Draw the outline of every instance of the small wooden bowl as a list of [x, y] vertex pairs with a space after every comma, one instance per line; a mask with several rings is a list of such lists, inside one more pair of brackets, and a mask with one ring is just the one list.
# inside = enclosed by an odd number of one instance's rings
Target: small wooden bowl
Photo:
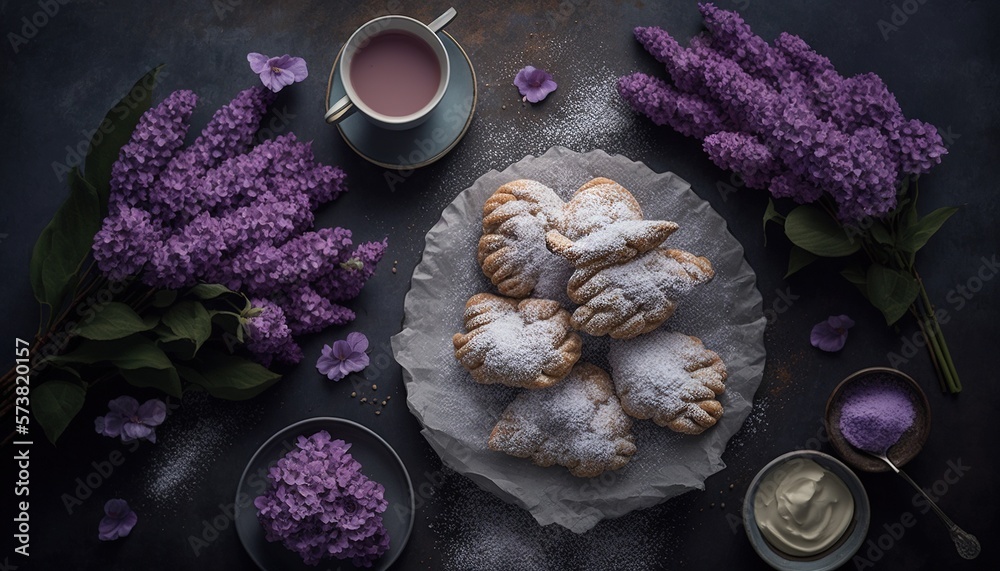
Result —
[[931, 416], [929, 403], [923, 390], [911, 377], [896, 369], [881, 367], [873, 367], [860, 370], [847, 377], [835, 388], [827, 402], [825, 417], [825, 423], [830, 442], [839, 455], [847, 464], [856, 469], [867, 472], [884, 472], [891, 469], [883, 461], [856, 449], [843, 436], [839, 427], [845, 396], [859, 384], [881, 378], [883, 382], [895, 384], [900, 390], [909, 396], [916, 412], [914, 423], [887, 452], [887, 456], [897, 467], [901, 467], [917, 455], [929, 436]]

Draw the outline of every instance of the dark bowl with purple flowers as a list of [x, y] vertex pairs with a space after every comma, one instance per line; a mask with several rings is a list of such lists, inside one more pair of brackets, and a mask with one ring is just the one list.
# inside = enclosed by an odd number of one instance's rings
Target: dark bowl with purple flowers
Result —
[[[237, 490], [235, 523], [238, 535], [247, 552], [260, 569], [267, 571], [293, 571], [299, 569], [336, 568], [342, 569], [361, 568], [381, 571], [389, 568], [403, 551], [413, 526], [415, 503], [411, 480], [401, 460], [387, 442], [366, 427], [349, 420], [330, 417], [318, 417], [298, 422], [276, 433], [257, 450], [244, 471]], [[335, 519], [347, 525], [338, 546], [336, 534], [324, 533], [321, 538], [315, 530], [290, 529], [293, 515], [280, 513], [286, 507], [305, 510], [322, 502], [329, 502], [321, 516], [326, 524]], [[339, 552], [337, 558], [327, 556], [315, 561], [328, 547]], [[363, 520], [378, 527], [372, 534], [364, 534]], [[309, 477], [321, 464], [327, 475], [320, 478]], [[276, 495], [275, 476], [281, 479], [281, 492]], [[363, 541], [355, 541], [360, 535], [368, 535]], [[345, 497], [334, 499], [340, 490]]]
[[[841, 458], [853, 468], [867, 472], [884, 472], [890, 469], [885, 462], [863, 451], [885, 449], [886, 455], [897, 467], [901, 467], [917, 455], [928, 438], [931, 418], [929, 402], [920, 385], [908, 375], [896, 369], [881, 367], [873, 367], [860, 370], [848, 376], [833, 391], [826, 405], [825, 422], [831, 444]], [[860, 422], [852, 422], [855, 411], [861, 411]]]

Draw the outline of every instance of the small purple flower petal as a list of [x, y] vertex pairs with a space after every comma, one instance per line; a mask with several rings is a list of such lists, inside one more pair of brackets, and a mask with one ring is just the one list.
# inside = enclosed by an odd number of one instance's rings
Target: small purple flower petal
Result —
[[363, 333], [357, 332], [350, 332], [347, 337], [346, 340], [354, 352], [358, 352], [362, 353], [368, 350], [369, 344], [367, 337]]
[[280, 69], [285, 72], [289, 72], [295, 82], [300, 82], [308, 77], [307, 65], [304, 59], [299, 57], [292, 57], [286, 54], [274, 60], [271, 64], [272, 66]]
[[122, 427], [122, 435], [123, 441], [129, 441], [147, 438], [151, 434], [153, 429], [143, 424], [135, 422], [125, 422]]
[[105, 505], [105, 517], [99, 522], [99, 539], [103, 541], [108, 541], [117, 539], [129, 535], [131, 531], [137, 522], [137, 514], [130, 508], [125, 500], [119, 499], [110, 499]]
[[109, 402], [110, 411], [106, 416], [95, 418], [95, 430], [101, 435], [114, 438], [120, 437], [124, 443], [136, 440], [143, 439], [156, 443], [155, 427], [161, 424], [165, 419], [167, 411], [165, 403], [158, 399], [151, 399], [139, 406], [138, 401], [130, 396], [123, 396]]
[[844, 346], [846, 342], [848, 334], [848, 329], [854, 325], [854, 321], [844, 314], [839, 316], [831, 316], [826, 320], [815, 325], [812, 330], [810, 336], [810, 340], [812, 345], [824, 351], [831, 352], [835, 352], [841, 350]]
[[137, 400], [129, 396], [121, 396], [109, 402], [108, 408], [112, 411], [126, 417], [134, 415], [139, 408], [139, 404]]
[[340, 380], [350, 373], [362, 371], [370, 363], [369, 358], [365, 351], [368, 347], [367, 337], [360, 333], [352, 332], [347, 336], [347, 340], [337, 340], [332, 345], [324, 345], [316, 365], [318, 371], [332, 380]]
[[307, 65], [304, 59], [286, 54], [282, 56], [269, 58], [265, 55], [254, 52], [246, 55], [252, 70], [259, 75], [263, 84], [273, 92], [277, 92], [287, 85], [304, 80], [308, 75]]
[[253, 72], [257, 74], [263, 73], [268, 67], [268, 56], [256, 52], [247, 53], [247, 59]]
[[331, 351], [331, 356], [341, 361], [345, 360], [354, 352], [352, 347], [346, 341], [340, 340], [334, 341]]
[[544, 70], [533, 67], [529, 65], [519, 71], [514, 78], [514, 85], [518, 87], [520, 93], [528, 101], [532, 103], [536, 103], [543, 100], [546, 96], [557, 88], [557, 85], [550, 74]]
[[137, 411], [136, 415], [143, 424], [150, 427], [154, 427], [159, 425], [165, 420], [166, 414], [166, 404], [162, 401], [158, 399], [150, 399], [141, 405]]
[[95, 429], [101, 435], [114, 438], [118, 438], [121, 434], [123, 419], [120, 413], [110, 412], [106, 416], [95, 418]]
[[351, 355], [343, 361], [343, 367], [351, 371], [359, 371], [367, 367], [370, 361], [368, 355], [364, 353], [356, 353]]

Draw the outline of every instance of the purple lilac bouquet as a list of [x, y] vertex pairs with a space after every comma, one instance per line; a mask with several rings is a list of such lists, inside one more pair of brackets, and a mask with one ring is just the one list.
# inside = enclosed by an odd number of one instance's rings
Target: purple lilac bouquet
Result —
[[384, 498], [384, 487], [363, 475], [361, 464], [348, 453], [351, 445], [341, 440], [332, 440], [329, 433], [324, 430], [307, 437], [298, 437], [295, 449], [284, 456], [268, 472], [269, 489], [253, 501], [268, 541], [281, 541], [285, 547], [299, 554], [307, 565], [316, 565], [325, 557], [350, 560], [357, 567], [369, 567], [388, 550], [390, 539], [381, 517], [389, 504]]
[[297, 364], [303, 356], [292, 336], [320, 331], [328, 326], [354, 320], [354, 312], [339, 304], [356, 296], [384, 253], [386, 241], [353, 246], [350, 231], [342, 228], [312, 230], [314, 209], [346, 191], [343, 170], [315, 162], [309, 143], [298, 142], [292, 133], [250, 146], [274, 94], [260, 86], [242, 91], [232, 102], [218, 111], [192, 145], [180, 149], [197, 96], [189, 91], [176, 91], [142, 117], [112, 171], [108, 216], [94, 239], [94, 258], [101, 272], [116, 282], [134, 276], [151, 288], [177, 290], [204, 282], [221, 284], [232, 290], [246, 293], [260, 313], [246, 321], [247, 345], [266, 366], [274, 359]]
[[780, 223], [793, 244], [787, 277], [820, 257], [846, 257], [862, 251], [864, 257], [841, 272], [882, 312], [889, 325], [909, 312], [917, 318], [944, 388], [957, 393], [961, 386], [933, 308], [914, 265], [914, 255], [957, 209], [943, 207], [920, 218], [917, 213], [916, 177], [928, 173], [947, 152], [936, 127], [923, 121], [906, 118], [894, 96], [877, 74], [868, 73], [846, 78], [837, 73], [830, 60], [814, 51], [802, 38], [784, 32], [770, 44], [754, 34], [738, 13], [699, 3], [708, 32], [693, 37], [686, 48], [660, 27], [636, 27], [635, 38], [666, 68], [671, 82], [639, 72], [619, 79], [618, 93], [635, 110], [683, 134], [702, 140], [703, 149], [718, 167], [734, 172], [746, 187], [768, 190], [773, 198], [789, 198], [800, 205], [782, 216], [769, 201], [764, 220]]
[[0, 420], [12, 428], [17, 378], [32, 376], [32, 413], [53, 443], [83, 407], [89, 386], [118, 377], [137, 387], [151, 387], [178, 398], [186, 388], [200, 388], [219, 398], [249, 399], [277, 381], [281, 375], [266, 368], [274, 362], [294, 364], [303, 358], [295, 337], [352, 320], [356, 314], [342, 304], [356, 297], [385, 252], [386, 240], [354, 244], [350, 230], [338, 228], [313, 229], [314, 210], [346, 191], [343, 170], [316, 162], [309, 144], [289, 134], [258, 142], [257, 131], [275, 95], [261, 85], [246, 90], [216, 112], [197, 138], [184, 145], [197, 96], [189, 90], [175, 91], [154, 107], [152, 97], [160, 67], [148, 72], [106, 116], [92, 138], [81, 165], [68, 169], [69, 194], [35, 244], [30, 267], [31, 286], [41, 308], [39, 330], [33, 341], [18, 341], [16, 364], [0, 381]]

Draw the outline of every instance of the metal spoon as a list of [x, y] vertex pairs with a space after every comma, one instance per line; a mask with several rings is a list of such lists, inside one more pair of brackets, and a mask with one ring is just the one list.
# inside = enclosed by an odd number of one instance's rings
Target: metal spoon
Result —
[[889, 460], [885, 452], [878, 454], [867, 451], [862, 451], [882, 460], [894, 471], [901, 476], [928, 501], [936, 514], [942, 519], [949, 531], [952, 539], [960, 556], [965, 559], [974, 559], [980, 554], [981, 548], [979, 541], [975, 536], [963, 530], [952, 521], [937, 505], [923, 489], [903, 471], [895, 466], [893, 462]]

